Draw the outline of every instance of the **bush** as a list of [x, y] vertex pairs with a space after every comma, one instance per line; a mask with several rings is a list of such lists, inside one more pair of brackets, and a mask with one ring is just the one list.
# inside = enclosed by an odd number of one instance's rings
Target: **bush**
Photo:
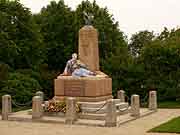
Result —
[[35, 92], [41, 90], [41, 87], [37, 80], [34, 79], [28, 76], [15, 72], [17, 73], [10, 73], [7, 81], [5, 87], [3, 87], [0, 91], [0, 96], [2, 96], [6, 94], [8, 94], [12, 96], [12, 99], [19, 103], [25, 103], [30, 101], [31, 99], [32, 101], [32, 97]]

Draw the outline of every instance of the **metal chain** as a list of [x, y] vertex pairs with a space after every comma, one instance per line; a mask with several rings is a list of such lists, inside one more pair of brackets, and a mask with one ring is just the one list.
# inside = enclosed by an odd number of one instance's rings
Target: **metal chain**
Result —
[[96, 110], [90, 113], [95, 113], [101, 110], [107, 103], [106, 101], [101, 107]]
[[32, 101], [30, 101], [24, 104], [17, 103], [16, 101], [12, 100], [12, 104], [17, 107], [19, 108], [23, 108], [32, 104]]
[[130, 107], [128, 103], [128, 106], [124, 109], [123, 110], [119, 109], [117, 109], [121, 112], [127, 111], [129, 108]]
[[[141, 100], [141, 104], [145, 104], [147, 99], [148, 99], [148, 94], [146, 94], [144, 98]], [[148, 102], [148, 101], [147, 100], [147, 102]]]

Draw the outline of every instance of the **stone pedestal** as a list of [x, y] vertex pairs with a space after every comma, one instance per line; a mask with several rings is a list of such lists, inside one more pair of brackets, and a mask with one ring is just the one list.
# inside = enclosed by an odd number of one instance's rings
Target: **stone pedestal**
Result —
[[112, 97], [112, 79], [110, 78], [92, 77], [73, 77], [69, 76], [63, 77], [63, 76], [56, 79], [55, 80], [55, 97], [53, 98], [62, 100], [66, 97], [77, 97], [77, 100], [80, 101], [87, 101], [91, 102], [102, 101], [113, 98]]
[[150, 91], [149, 94], [149, 110], [155, 110], [156, 112], [157, 108], [157, 96], [156, 91]]
[[76, 99], [72, 97], [68, 97], [66, 100], [66, 124], [72, 124], [77, 120], [76, 109]]
[[38, 91], [34, 94], [37, 96], [39, 96], [43, 99], [41, 100], [44, 101], [44, 93], [42, 91]]
[[123, 90], [119, 90], [117, 93], [117, 98], [120, 99], [120, 102], [125, 102], [125, 92]]
[[42, 97], [38, 96], [34, 96], [33, 98], [32, 109], [32, 119], [40, 119], [42, 117], [43, 113], [42, 101]]
[[140, 102], [139, 95], [135, 95], [135, 94], [131, 96], [131, 116], [138, 117], [140, 116]]
[[92, 26], [84, 26], [84, 27], [80, 29], [79, 34], [79, 57], [80, 61], [81, 61], [88, 66], [90, 70], [95, 71], [99, 71], [99, 57], [98, 40], [98, 33], [96, 29]]
[[12, 111], [11, 97], [10, 95], [6, 95], [2, 96], [2, 120], [8, 120], [8, 117], [9, 113], [13, 112]]
[[107, 101], [107, 106], [106, 111], [107, 109], [106, 113], [105, 122], [105, 126], [109, 127], [113, 127], [116, 126], [117, 122], [116, 107], [115, 100], [111, 99]]

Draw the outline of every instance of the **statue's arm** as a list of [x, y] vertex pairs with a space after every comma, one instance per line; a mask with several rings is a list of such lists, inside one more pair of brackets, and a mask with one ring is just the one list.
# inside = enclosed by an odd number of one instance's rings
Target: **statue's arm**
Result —
[[79, 59], [78, 61], [78, 65], [83, 68], [88, 69], [88, 66], [80, 61]]

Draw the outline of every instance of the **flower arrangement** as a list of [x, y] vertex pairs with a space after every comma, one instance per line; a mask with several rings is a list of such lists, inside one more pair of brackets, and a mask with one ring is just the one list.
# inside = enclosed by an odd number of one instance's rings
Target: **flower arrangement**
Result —
[[[45, 112], [53, 112], [58, 113], [59, 112], [66, 113], [66, 102], [64, 101], [53, 100], [49, 100], [47, 105], [46, 103], [44, 107]], [[77, 113], [81, 112], [80, 106], [76, 103], [76, 111]]]

